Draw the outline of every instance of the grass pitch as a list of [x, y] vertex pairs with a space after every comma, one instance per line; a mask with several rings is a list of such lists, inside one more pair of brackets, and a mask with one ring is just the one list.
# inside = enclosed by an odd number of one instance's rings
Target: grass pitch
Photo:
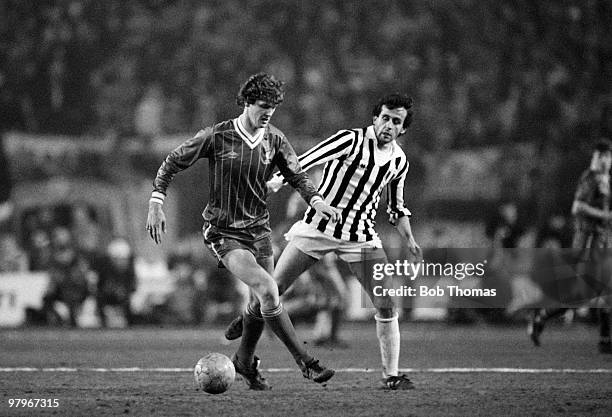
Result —
[[[309, 347], [311, 352], [339, 372], [323, 387], [304, 379], [278, 340], [264, 335], [259, 350], [263, 372], [273, 386], [270, 392], [252, 392], [238, 379], [225, 394], [211, 395], [195, 390], [191, 368], [208, 351], [220, 352], [230, 356], [239, 342], [225, 343], [221, 328], [178, 329], [146, 328], [123, 330], [72, 330], [37, 328], [0, 331], [0, 415], [32, 415], [91, 416], [106, 415], [293, 416], [526, 415], [612, 415], [612, 355], [600, 355], [596, 349], [597, 329], [580, 324], [547, 328], [540, 348], [533, 347], [521, 327], [460, 326], [420, 323], [401, 323], [402, 339], [401, 367], [407, 370], [417, 389], [411, 391], [391, 392], [378, 389], [380, 362], [374, 322], [347, 324], [342, 334], [352, 347], [345, 350]], [[9, 399], [58, 399], [58, 408], [9, 408]], [[312, 336], [306, 327], [298, 327], [300, 337], [308, 341]]]

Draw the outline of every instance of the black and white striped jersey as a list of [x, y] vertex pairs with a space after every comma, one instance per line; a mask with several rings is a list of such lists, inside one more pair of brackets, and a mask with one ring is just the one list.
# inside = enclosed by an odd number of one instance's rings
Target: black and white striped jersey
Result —
[[305, 211], [304, 222], [316, 225], [318, 230], [339, 239], [358, 242], [370, 241], [377, 237], [375, 229], [375, 218], [382, 192], [387, 188], [388, 212], [392, 223], [400, 217], [410, 215], [410, 211], [404, 206], [403, 192], [405, 179], [409, 166], [405, 153], [397, 143], [393, 141], [392, 152], [384, 156], [377, 147], [373, 125], [365, 128], [342, 130], [298, 157], [303, 169], [307, 170], [316, 165], [324, 164], [319, 191], [329, 205], [342, 210], [342, 221], [333, 224], [320, 216], [310, 207]]
[[266, 202], [267, 192], [266, 183], [276, 167], [308, 203], [314, 195], [318, 195], [317, 190], [299, 164], [297, 155], [283, 133], [270, 124], [253, 137], [243, 129], [238, 118], [219, 123], [200, 131], [192, 138], [182, 144], [170, 153], [160, 167], [155, 178], [153, 196], [163, 201], [168, 187], [175, 174], [191, 166], [200, 158], [209, 158], [209, 201], [203, 213], [204, 219], [215, 226], [224, 229], [246, 229], [263, 226], [269, 229], [269, 215]]

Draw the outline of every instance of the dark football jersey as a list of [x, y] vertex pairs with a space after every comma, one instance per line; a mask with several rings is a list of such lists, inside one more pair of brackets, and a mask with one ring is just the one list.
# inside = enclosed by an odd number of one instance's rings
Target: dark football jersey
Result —
[[[598, 177], [597, 173], [591, 170], [586, 170], [582, 175], [576, 190], [574, 200], [582, 202], [596, 208], [607, 211], [610, 207], [610, 193], [608, 180]], [[609, 247], [608, 243], [610, 231], [610, 224], [602, 220], [593, 218], [582, 214], [578, 214], [575, 219], [575, 226], [574, 247], [584, 247], [585, 245], [596, 247]]]
[[267, 191], [266, 182], [277, 167], [287, 180], [302, 196], [308, 202], [317, 194], [317, 190], [301, 167], [294, 150], [282, 132], [270, 124], [255, 137], [248, 135], [241, 127], [237, 118], [219, 123], [200, 131], [192, 138], [183, 143], [169, 154], [158, 170], [154, 183], [154, 191], [165, 194], [174, 175], [194, 164], [200, 158], [209, 158], [209, 201], [203, 213], [204, 219], [218, 228], [231, 230], [254, 228], [260, 226], [269, 227], [269, 214], [266, 203]]

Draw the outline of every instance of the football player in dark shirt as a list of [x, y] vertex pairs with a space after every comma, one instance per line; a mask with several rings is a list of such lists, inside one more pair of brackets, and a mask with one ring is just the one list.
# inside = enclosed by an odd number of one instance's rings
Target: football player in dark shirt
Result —
[[269, 123], [276, 108], [284, 99], [283, 83], [268, 74], [260, 73], [250, 77], [238, 92], [237, 103], [244, 108], [242, 114], [234, 119], [221, 122], [200, 131], [169, 154], [158, 170], [149, 206], [147, 229], [152, 239], [159, 244], [167, 223], [162, 208], [168, 186], [175, 174], [189, 167], [202, 157], [209, 160], [209, 201], [203, 213], [205, 242], [218, 259], [220, 265], [225, 267], [250, 288], [251, 301], [244, 314], [246, 333], [236, 354], [232, 357], [237, 372], [243, 376], [251, 389], [266, 390], [271, 388], [258, 371], [258, 358], [253, 354], [265, 322], [286, 346], [293, 356], [305, 377], [321, 383], [330, 379], [335, 372], [323, 366], [307, 353], [297, 338], [294, 328], [280, 301], [277, 285], [272, 276], [274, 266], [268, 210], [266, 205], [267, 189], [266, 184], [276, 167], [317, 213], [333, 222], [340, 220], [340, 213], [325, 202], [301, 166], [292, 147], [282, 132]]
[[[592, 296], [609, 296], [611, 293], [610, 270], [604, 266], [610, 263], [610, 251], [612, 240], [611, 230], [612, 224], [612, 214], [610, 210], [610, 170], [612, 166], [612, 143], [607, 140], [601, 140], [594, 149], [590, 166], [582, 175], [576, 190], [572, 210], [575, 220], [575, 228], [572, 248], [578, 251], [578, 285], [583, 285]], [[540, 337], [546, 321], [565, 312], [568, 308], [557, 308], [536, 310], [529, 323], [528, 332], [535, 346], [540, 346]], [[612, 354], [612, 345], [610, 339], [610, 304], [599, 309], [600, 331], [599, 349], [601, 353]]]

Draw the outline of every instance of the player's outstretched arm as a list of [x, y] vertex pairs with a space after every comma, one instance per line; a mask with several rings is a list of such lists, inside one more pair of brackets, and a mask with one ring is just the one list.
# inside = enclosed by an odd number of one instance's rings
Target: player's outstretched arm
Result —
[[596, 207], [590, 205], [582, 201], [574, 200], [572, 207], [572, 214], [575, 216], [580, 214], [581, 215], [595, 219], [604, 221], [608, 221], [612, 220], [612, 215], [610, 211], [603, 210]]
[[156, 244], [160, 244], [162, 240], [162, 234], [166, 232], [166, 218], [162, 208], [162, 204], [154, 202], [149, 202], [149, 206], [146, 226], [146, 230], [149, 232], [150, 237], [154, 240]]
[[[342, 130], [315, 146], [298, 157], [298, 161], [303, 171], [307, 171], [316, 166], [321, 165], [331, 160], [337, 159], [349, 153], [352, 145], [357, 139], [355, 132], [348, 130]], [[274, 193], [284, 186], [286, 181], [281, 172], [276, 172], [267, 183], [267, 188], [269, 193]]]
[[158, 170], [156, 177], [153, 182], [153, 190], [149, 201], [149, 205], [146, 228], [150, 236], [156, 244], [160, 244], [162, 240], [162, 234], [166, 232], [166, 219], [162, 208], [168, 187], [176, 174], [186, 169], [194, 164], [198, 159], [208, 157], [212, 151], [212, 143], [213, 129], [209, 127], [201, 130], [193, 137], [184, 142], [172, 151], [165, 159]]

